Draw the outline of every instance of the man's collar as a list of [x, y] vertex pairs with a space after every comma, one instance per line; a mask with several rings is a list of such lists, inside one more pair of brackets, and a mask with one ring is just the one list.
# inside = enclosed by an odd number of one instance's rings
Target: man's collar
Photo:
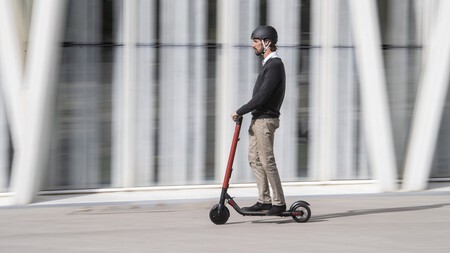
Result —
[[269, 59], [274, 58], [278, 58], [277, 52], [271, 52], [267, 57], [266, 56], [262, 62], [263, 67], [264, 65]]

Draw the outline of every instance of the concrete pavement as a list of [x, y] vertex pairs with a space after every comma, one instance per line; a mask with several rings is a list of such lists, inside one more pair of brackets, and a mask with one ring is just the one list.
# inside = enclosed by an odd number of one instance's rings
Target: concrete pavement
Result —
[[[432, 190], [414, 193], [378, 193], [288, 196], [289, 204], [296, 200], [302, 199], [310, 203], [313, 215], [308, 223], [297, 223], [288, 217], [242, 217], [230, 207], [231, 217], [225, 225], [214, 225], [208, 218], [209, 209], [217, 202], [217, 198], [211, 199], [200, 199], [157, 201], [105, 202], [100, 201], [87, 203], [76, 202], [71, 204], [45, 204], [20, 207], [0, 207], [0, 253], [33, 252], [197, 252], [314, 252], [450, 252], [450, 191], [439, 187]], [[254, 204], [254, 199], [247, 197], [237, 197], [236, 201], [242, 206]]]

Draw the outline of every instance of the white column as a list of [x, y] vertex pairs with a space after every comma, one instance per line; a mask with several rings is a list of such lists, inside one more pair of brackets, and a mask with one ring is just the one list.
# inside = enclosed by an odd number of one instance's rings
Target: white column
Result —
[[138, 8], [138, 18], [139, 22], [137, 26], [138, 32], [138, 43], [143, 45], [137, 48], [137, 72], [138, 78], [137, 107], [138, 115], [136, 120], [137, 124], [137, 145], [136, 170], [135, 179], [137, 186], [147, 186], [155, 180], [154, 176], [155, 160], [154, 154], [155, 136], [155, 125], [154, 116], [155, 106], [154, 102], [155, 94], [154, 94], [156, 83], [156, 49], [155, 45], [156, 41], [156, 21], [155, 17], [157, 12], [155, 0], [140, 0]]
[[191, 56], [188, 64], [191, 68], [189, 82], [190, 86], [189, 97], [189, 110], [191, 111], [188, 124], [191, 130], [188, 137], [191, 146], [190, 150], [188, 168], [190, 172], [189, 180], [193, 183], [199, 183], [203, 182], [205, 169], [205, 154], [206, 128], [208, 127], [206, 124], [206, 80], [207, 82], [206, 63], [207, 59], [206, 44], [207, 40], [206, 35], [207, 4], [205, 0], [194, 0], [189, 15], [194, 16], [192, 24], [193, 31], [189, 32], [194, 35], [193, 42], [194, 46], [191, 50]]
[[311, 105], [310, 136], [309, 173], [309, 177], [314, 180], [325, 181], [330, 180], [336, 168], [336, 155], [337, 151], [336, 140], [337, 129], [336, 120], [336, 77], [336, 50], [334, 46], [336, 42], [337, 25], [337, 4], [336, 0], [322, 0], [312, 2], [312, 45], [320, 48], [311, 50], [311, 78], [310, 93]]
[[123, 63], [123, 80], [121, 88], [122, 92], [122, 125], [120, 135], [122, 139], [120, 148], [121, 152], [119, 153], [122, 157], [119, 169], [120, 179], [122, 187], [131, 187], [135, 185], [135, 179], [137, 144], [136, 138], [137, 104], [137, 81], [136, 60], [137, 18], [137, 1], [133, 0], [125, 0], [123, 3], [124, 28], [123, 33], [124, 38]]
[[404, 174], [403, 190], [409, 191], [422, 190], [426, 188], [431, 168], [439, 131], [440, 124], [447, 94], [449, 81], [450, 53], [450, 20], [447, 15], [450, 13], [450, 1], [441, 1], [437, 15], [433, 23], [433, 28], [430, 33], [427, 52], [424, 58], [425, 64], [420, 81], [413, 118], [409, 145], [407, 151]]
[[442, 0], [414, 0], [414, 6], [416, 26], [417, 30], [416, 31], [416, 35], [417, 43], [423, 46], [422, 55], [426, 55], [429, 39], [431, 35], [432, 26], [435, 22], [437, 10], [439, 9], [439, 2]]
[[335, 170], [332, 174], [332, 179], [355, 179], [365, 175], [361, 172], [368, 167], [357, 164], [358, 159], [362, 159], [361, 146], [358, 146], [358, 129], [357, 94], [357, 84], [355, 74], [355, 69], [354, 50], [352, 46], [352, 36], [350, 26], [349, 9], [347, 0], [338, 0], [336, 4], [336, 10], [337, 14], [334, 37], [334, 57], [335, 79], [334, 77], [336, 108], [335, 106], [336, 138], [336, 161]]
[[162, 47], [160, 49], [160, 60], [159, 111], [159, 182], [162, 184], [184, 184], [187, 182], [188, 166], [188, 122], [189, 116], [196, 113], [188, 110], [189, 78], [189, 54], [190, 50], [189, 43], [189, 26], [190, 22], [189, 9], [190, 1], [167, 0], [160, 2], [161, 24], [160, 30]]
[[363, 125], [368, 144], [369, 159], [370, 165], [381, 191], [391, 191], [396, 190], [396, 165], [391, 124], [386, 87], [385, 75], [383, 66], [378, 18], [376, 2], [372, 0], [363, 1], [357, 0], [349, 0], [351, 20], [356, 50], [356, 60], [361, 90], [361, 100], [363, 112]]
[[279, 47], [277, 51], [285, 66], [286, 76], [286, 92], [281, 111], [280, 122], [280, 127], [276, 134], [275, 141], [275, 155], [277, 159], [277, 165], [283, 180], [293, 180], [297, 178], [298, 158], [297, 146], [298, 136], [298, 126], [297, 113], [299, 101], [299, 79], [298, 75], [299, 63], [299, 49], [295, 47], [298, 46], [300, 40], [298, 27], [300, 15], [300, 6], [297, 1], [293, 0], [280, 1], [270, 0], [268, 3], [268, 24], [274, 26], [278, 33], [278, 40], [277, 44]]
[[28, 49], [27, 63], [24, 75], [24, 87], [27, 91], [28, 106], [26, 107], [27, 111], [27, 132], [24, 141], [23, 147], [15, 153], [12, 181], [12, 188], [15, 193], [14, 204], [27, 204], [31, 202], [37, 190], [39, 189], [48, 155], [50, 140], [50, 124], [52, 108], [51, 102], [54, 98], [54, 93], [56, 88], [55, 83], [59, 45], [59, 37], [61, 33], [65, 1], [51, 0], [36, 0], [33, 5], [33, 13], [30, 32], [30, 43]]
[[[237, 81], [236, 74], [237, 68], [234, 68], [238, 56], [234, 54], [233, 46], [236, 44], [237, 25], [238, 1], [234, 0], [218, 0], [217, 4], [218, 6], [217, 28], [218, 42], [221, 46], [217, 59], [217, 65], [216, 112], [216, 146], [215, 150], [216, 154], [215, 176], [218, 181], [222, 181], [225, 171], [235, 124], [231, 121], [231, 113], [239, 108], [236, 97], [240, 95], [237, 92]], [[241, 142], [239, 145], [239, 153], [244, 148]], [[241, 136], [245, 136], [245, 127], [241, 133]], [[250, 121], [250, 117], [246, 115], [245, 121]]]

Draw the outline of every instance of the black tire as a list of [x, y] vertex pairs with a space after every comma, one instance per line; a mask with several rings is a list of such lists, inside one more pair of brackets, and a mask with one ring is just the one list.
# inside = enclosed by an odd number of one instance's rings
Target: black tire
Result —
[[306, 222], [310, 219], [311, 215], [311, 210], [308, 204], [304, 202], [300, 201], [293, 203], [291, 207], [290, 212], [292, 212], [292, 218], [297, 222], [302, 223]]
[[225, 206], [224, 205], [223, 210], [220, 214], [218, 213], [219, 209], [219, 204], [215, 204], [211, 209], [209, 215], [210, 219], [214, 224], [218, 225], [225, 224], [227, 221], [230, 215], [230, 213], [227, 207]]

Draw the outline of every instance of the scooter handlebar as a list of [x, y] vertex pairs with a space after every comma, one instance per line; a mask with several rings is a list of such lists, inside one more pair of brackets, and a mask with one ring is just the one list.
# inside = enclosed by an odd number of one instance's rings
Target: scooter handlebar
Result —
[[241, 116], [237, 116], [232, 119], [237, 123], [235, 124], [241, 125], [242, 123], [243, 117]]

